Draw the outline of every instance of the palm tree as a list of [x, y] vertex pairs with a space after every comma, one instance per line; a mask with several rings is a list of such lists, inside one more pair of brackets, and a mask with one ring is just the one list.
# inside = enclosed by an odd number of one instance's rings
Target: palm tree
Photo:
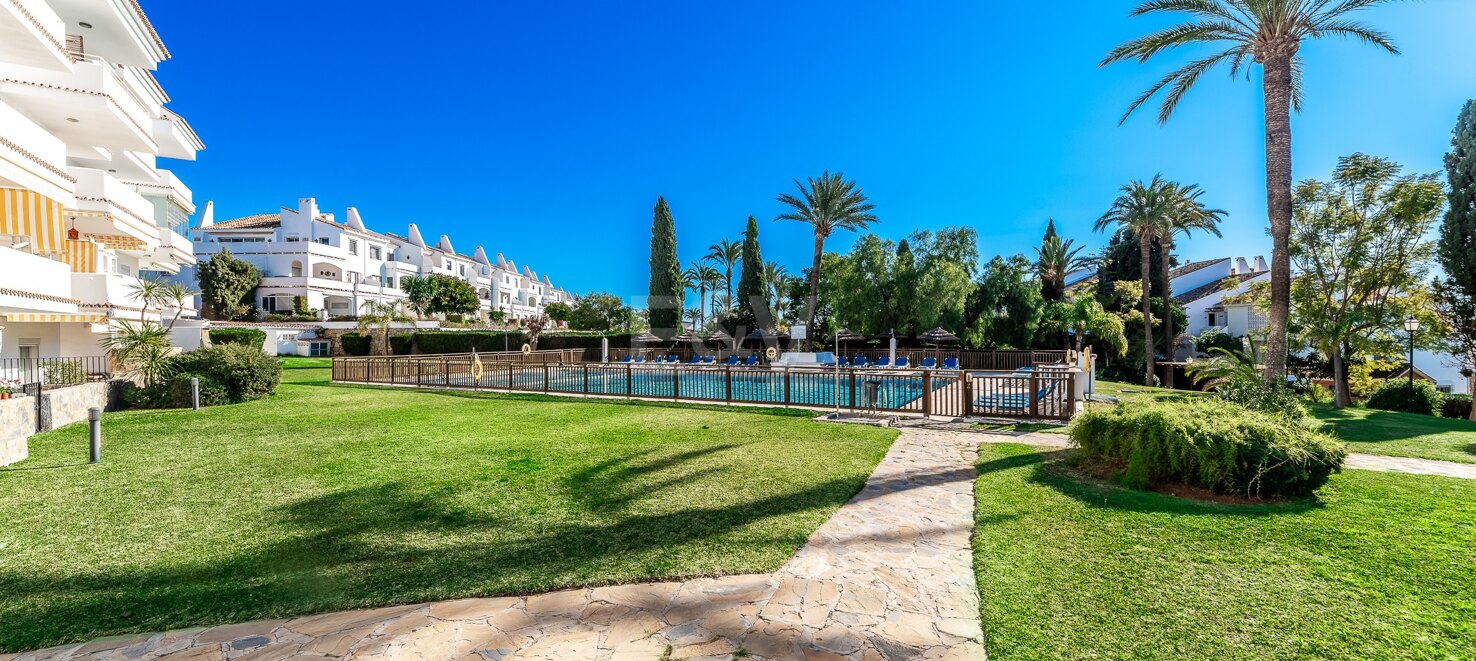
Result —
[[1093, 262], [1092, 258], [1079, 256], [1086, 246], [1074, 246], [1074, 240], [1062, 240], [1057, 234], [1044, 239], [1043, 245], [1036, 249], [1038, 258], [1037, 263], [1039, 276], [1043, 282], [1048, 282], [1057, 296], [1064, 296], [1066, 276], [1072, 272], [1090, 266]]
[[742, 252], [742, 243], [725, 238], [710, 246], [707, 257], [723, 268], [724, 280], [729, 299], [733, 298], [733, 271], [741, 260]]
[[781, 264], [775, 261], [769, 261], [764, 264], [762, 272], [762, 279], [765, 286], [774, 299], [770, 307], [776, 320], [781, 317], [780, 311], [783, 289], [788, 280], [787, 269]]
[[401, 290], [406, 294], [406, 305], [418, 317], [424, 317], [430, 303], [436, 292], [437, 284], [430, 276], [406, 276], [401, 279]]
[[716, 283], [720, 282], [723, 276], [711, 263], [707, 257], [694, 263], [684, 274], [699, 289], [698, 322], [699, 327], [705, 322], [709, 287], [714, 287]]
[[1145, 385], [1154, 386], [1154, 363], [1153, 318], [1151, 306], [1151, 246], [1165, 224], [1165, 218], [1172, 210], [1173, 192], [1178, 186], [1157, 175], [1148, 185], [1136, 180], [1123, 187], [1120, 194], [1107, 213], [1097, 220], [1094, 228], [1099, 232], [1115, 225], [1119, 231], [1133, 235], [1139, 242], [1142, 294], [1142, 310], [1144, 318]]
[[1384, 33], [1348, 18], [1355, 11], [1385, 4], [1389, 0], [1148, 0], [1132, 11], [1134, 16], [1162, 13], [1187, 13], [1191, 20], [1125, 43], [1109, 52], [1102, 65], [1128, 60], [1145, 62], [1157, 54], [1182, 46], [1207, 43], [1223, 45], [1225, 49], [1192, 62], [1162, 78], [1131, 104], [1122, 121], [1163, 90], [1167, 90], [1157, 118], [1161, 124], [1168, 120], [1183, 97], [1206, 72], [1221, 64], [1228, 64], [1232, 77], [1244, 70], [1248, 78], [1252, 64], [1261, 64], [1265, 122], [1268, 213], [1273, 247], [1271, 270], [1271, 308], [1268, 321], [1267, 368], [1264, 378], [1269, 383], [1281, 378], [1285, 371], [1290, 291], [1289, 237], [1293, 210], [1292, 199], [1291, 112], [1302, 107], [1302, 62], [1299, 51], [1303, 41], [1335, 36], [1354, 38], [1396, 54], [1398, 50]]
[[[388, 355], [390, 351], [388, 336], [392, 324], [396, 322], [409, 322], [413, 320], [401, 310], [401, 306], [398, 302], [366, 300], [361, 304], [361, 310], [357, 320], [357, 329], [360, 334], [369, 333], [371, 338], [371, 355]], [[371, 332], [371, 329], [379, 332]]]
[[100, 341], [100, 345], [127, 374], [138, 377], [145, 386], [160, 383], [167, 375], [170, 356], [174, 349], [169, 331], [158, 324], [146, 321], [135, 324], [128, 320], [118, 320], [116, 329]]
[[[1161, 247], [1161, 275], [1164, 298], [1165, 356], [1172, 361], [1176, 352], [1177, 338], [1175, 333], [1172, 309], [1173, 302], [1171, 284], [1171, 262], [1176, 236], [1198, 230], [1206, 231], [1218, 237], [1222, 236], [1218, 226], [1226, 212], [1218, 209], [1209, 209], [1199, 200], [1204, 191], [1194, 184], [1185, 186], [1174, 184], [1169, 199], [1170, 208], [1157, 237]], [[1172, 371], [1169, 371], [1167, 387], [1172, 387]]]
[[807, 333], [814, 330], [813, 324], [818, 302], [818, 293], [825, 239], [837, 230], [860, 231], [879, 219], [870, 212], [875, 208], [853, 181], [846, 181], [840, 171], [832, 175], [827, 169], [819, 178], [810, 177], [806, 185], [794, 180], [799, 196], [780, 194], [776, 200], [794, 210], [777, 216], [775, 220], [790, 220], [811, 224], [814, 234], [813, 265], [809, 272], [809, 291], [804, 320]]
[[1127, 345], [1122, 318], [1105, 310], [1095, 296], [1082, 296], [1072, 301], [1059, 301], [1051, 303], [1044, 316], [1043, 324], [1050, 332], [1068, 332], [1072, 337], [1067, 348], [1080, 352], [1085, 344], [1085, 336], [1092, 335], [1119, 355], [1125, 353]]

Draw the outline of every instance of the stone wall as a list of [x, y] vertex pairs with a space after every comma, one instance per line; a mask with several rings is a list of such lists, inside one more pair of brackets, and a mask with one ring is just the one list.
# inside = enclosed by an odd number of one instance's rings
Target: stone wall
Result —
[[28, 455], [28, 438], [37, 429], [36, 416], [36, 400], [28, 397], [14, 397], [0, 401], [0, 467], [26, 459]]
[[73, 423], [86, 420], [89, 408], [96, 407], [101, 408], [105, 411], [115, 410], [122, 407], [122, 381], [116, 380], [104, 382], [93, 382], [45, 391], [41, 396], [41, 430], [47, 431]]

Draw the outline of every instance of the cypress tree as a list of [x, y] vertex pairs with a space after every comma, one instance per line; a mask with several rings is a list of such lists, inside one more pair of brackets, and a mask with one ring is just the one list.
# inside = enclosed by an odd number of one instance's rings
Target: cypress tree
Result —
[[757, 220], [749, 215], [744, 235], [740, 277], [737, 292], [734, 320], [737, 326], [744, 326], [751, 330], [760, 327], [772, 327], [773, 323], [767, 308], [767, 296], [762, 277], [763, 261], [759, 245]]
[[651, 234], [650, 273], [648, 312], [652, 333], [664, 338], [672, 336], [679, 332], [684, 292], [679, 291], [682, 272], [677, 256], [677, 246], [674, 221], [664, 197], [659, 197], [654, 210]]
[[1448, 176], [1449, 204], [1440, 234], [1438, 246], [1438, 259], [1452, 285], [1471, 297], [1476, 297], [1476, 99], [1466, 103], [1460, 115], [1452, 142], [1452, 150], [1445, 159]]

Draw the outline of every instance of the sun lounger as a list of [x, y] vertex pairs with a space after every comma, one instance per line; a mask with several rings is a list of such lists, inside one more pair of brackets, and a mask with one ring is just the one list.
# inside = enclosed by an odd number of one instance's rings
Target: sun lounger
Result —
[[888, 368], [892, 366], [890, 357], [879, 357], [874, 367], [883, 368]]
[[[1030, 405], [1030, 399], [1028, 394], [1018, 393], [1003, 394], [997, 393], [978, 398], [975, 403], [976, 407], [987, 409], [1022, 411], [1028, 409]], [[1057, 379], [1052, 379], [1036, 393], [1036, 400], [1042, 402], [1048, 399], [1053, 392], [1057, 383]]]
[[944, 358], [943, 369], [948, 370], [953, 370], [955, 371], [959, 369], [959, 363], [957, 358], [952, 357]]
[[710, 354], [702, 358], [702, 364], [711, 365], [716, 363], [716, 355]]
[[631, 363], [635, 362], [634, 357], [630, 355], [626, 355], [620, 362], [625, 363]]
[[853, 367], [863, 368], [869, 365], [868, 359], [864, 356], [859, 355], [854, 357], [852, 364]]
[[897, 360], [895, 366], [900, 369], [904, 369], [910, 367], [909, 360], [907, 356], [900, 356]]
[[931, 357], [927, 357], [922, 360], [920, 367], [923, 369], [935, 369], [937, 366], [937, 362], [936, 358]]
[[738, 355], [735, 354], [730, 356], [722, 363], [728, 366], [735, 366], [739, 364], [741, 359]]
[[634, 361], [636, 363], [645, 363], [646, 359], [644, 355], [637, 355]]
[[744, 363], [745, 366], [756, 366], [759, 362], [759, 355], [755, 353], [750, 355]]

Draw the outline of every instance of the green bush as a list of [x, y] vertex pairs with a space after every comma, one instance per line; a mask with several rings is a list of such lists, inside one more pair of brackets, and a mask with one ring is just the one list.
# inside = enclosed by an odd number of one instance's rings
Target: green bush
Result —
[[1366, 403], [1368, 408], [1436, 416], [1442, 412], [1445, 395], [1437, 390], [1434, 384], [1423, 380], [1415, 380], [1413, 393], [1408, 379], [1394, 379], [1385, 382], [1371, 393]]
[[1210, 354], [1212, 349], [1217, 348], [1237, 352], [1245, 350], [1241, 339], [1233, 336], [1221, 328], [1211, 327], [1193, 339], [1195, 350], [1199, 353]]
[[318, 318], [309, 314], [291, 314], [272, 313], [263, 315], [262, 321], [269, 322], [313, 323], [318, 321]]
[[414, 335], [410, 333], [402, 333], [389, 335], [389, 344], [392, 355], [406, 355], [411, 354]]
[[340, 341], [344, 354], [351, 356], [366, 356], [370, 354], [372, 345], [372, 341], [369, 335], [357, 333], [346, 333], [340, 336]]
[[260, 351], [266, 340], [266, 333], [260, 329], [250, 328], [230, 327], [209, 330], [209, 337], [212, 344], [219, 345], [242, 345], [252, 347]]
[[281, 378], [281, 368], [278, 358], [261, 353], [260, 349], [238, 345], [225, 345], [199, 349], [179, 354], [170, 360], [169, 370], [170, 374], [191, 374], [209, 378], [225, 388], [227, 400], [232, 403], [254, 400], [273, 393]]
[[1219, 385], [1215, 389], [1216, 395], [1221, 399], [1258, 411], [1281, 416], [1295, 422], [1307, 418], [1307, 413], [1299, 396], [1292, 387], [1280, 381], [1269, 386], [1259, 379], [1235, 379]]
[[1471, 395], [1446, 395], [1440, 414], [1444, 417], [1449, 418], [1469, 420], [1472, 412], [1473, 402]]
[[226, 387], [208, 375], [188, 373], [181, 373], [173, 375], [167, 384], [168, 406], [175, 408], [188, 408], [192, 406], [191, 378], [199, 378], [200, 403], [202, 407], [215, 406], [229, 403], [229, 394]]
[[1325, 483], [1331, 473], [1341, 468], [1347, 449], [1329, 435], [1278, 416], [1255, 411], [1227, 401], [1204, 400], [1185, 403], [1137, 403], [1089, 410], [1076, 419], [1069, 432], [1087, 460], [1114, 468], [1117, 480], [1133, 489], [1155, 484], [1178, 483], [1205, 488], [1217, 493], [1259, 497], [1297, 497], [1309, 495]]
[[86, 379], [86, 374], [83, 368], [79, 363], [67, 361], [48, 363], [43, 367], [45, 384], [54, 385], [70, 385], [83, 383]]

